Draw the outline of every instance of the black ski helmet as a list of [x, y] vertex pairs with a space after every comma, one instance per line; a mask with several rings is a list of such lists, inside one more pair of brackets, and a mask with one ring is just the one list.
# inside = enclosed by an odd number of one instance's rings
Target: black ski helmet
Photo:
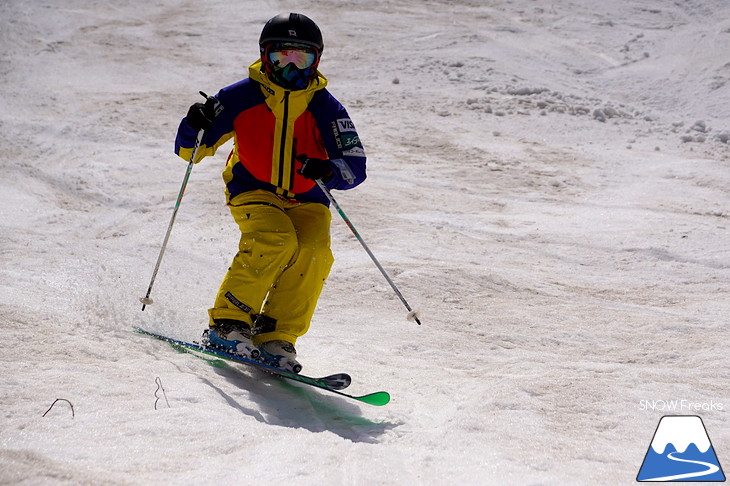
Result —
[[[268, 20], [261, 32], [259, 42], [262, 65], [262, 70], [266, 73], [270, 80], [287, 89], [297, 90], [305, 88], [317, 75], [317, 68], [324, 46], [321, 32], [317, 24], [305, 15], [297, 13], [281, 14]], [[283, 43], [300, 44], [313, 49], [316, 56], [314, 63], [305, 69], [299, 69], [293, 66], [276, 66], [269, 60], [268, 50]]]
[[324, 46], [321, 31], [315, 22], [303, 14], [293, 13], [281, 14], [268, 20], [263, 29], [259, 40], [259, 44], [263, 51], [264, 46], [272, 42], [280, 41], [287, 42], [296, 42], [309, 45], [317, 49], [320, 56]]

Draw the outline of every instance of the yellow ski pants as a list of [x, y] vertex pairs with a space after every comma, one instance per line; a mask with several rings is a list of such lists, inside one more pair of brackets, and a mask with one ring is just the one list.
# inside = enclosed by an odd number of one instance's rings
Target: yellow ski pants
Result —
[[274, 340], [282, 340], [295, 344], [297, 339], [307, 332], [320, 294], [333, 262], [329, 233], [331, 214], [328, 207], [319, 203], [306, 203], [285, 199], [263, 189], [237, 195], [229, 204], [230, 210], [241, 231], [239, 249], [219, 289], [213, 308], [209, 310], [211, 327], [226, 320], [241, 321], [253, 326], [253, 341], [255, 345]]

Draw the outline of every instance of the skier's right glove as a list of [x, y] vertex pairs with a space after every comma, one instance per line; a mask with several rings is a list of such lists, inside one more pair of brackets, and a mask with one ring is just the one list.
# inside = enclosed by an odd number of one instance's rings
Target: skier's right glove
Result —
[[196, 103], [191, 106], [190, 107], [186, 116], [186, 122], [189, 126], [197, 131], [201, 130], [207, 130], [212, 124], [217, 114], [216, 109], [217, 100], [213, 97], [211, 97], [204, 103]]

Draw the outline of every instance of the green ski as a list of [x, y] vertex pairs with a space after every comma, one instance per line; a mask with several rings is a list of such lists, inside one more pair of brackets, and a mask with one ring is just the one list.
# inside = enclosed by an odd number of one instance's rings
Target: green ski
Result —
[[294, 373], [257, 361], [238, 356], [213, 348], [204, 347], [199, 344], [182, 341], [136, 327], [134, 329], [137, 333], [149, 336], [169, 343], [177, 349], [182, 348], [187, 351], [217, 358], [227, 361], [238, 363], [253, 367], [288, 380], [301, 383], [364, 403], [371, 405], [380, 406], [386, 405], [390, 400], [390, 395], [383, 391], [357, 396], [340, 391], [350, 385], [351, 379], [349, 375], [342, 373], [320, 378], [316, 378]]

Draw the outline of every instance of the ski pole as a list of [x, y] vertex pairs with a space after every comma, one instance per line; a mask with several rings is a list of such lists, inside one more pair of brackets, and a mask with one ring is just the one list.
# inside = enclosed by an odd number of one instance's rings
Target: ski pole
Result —
[[324, 183], [318, 178], [317, 184], [335, 208], [351, 231], [360, 243], [378, 269], [409, 312], [406, 319], [413, 321], [421, 325], [419, 318], [421, 314], [417, 311], [413, 310], [389, 275], [369, 248], [361, 236], [335, 199]]
[[[196, 159], [197, 153], [202, 141], [205, 130], [201, 129], [198, 132], [194, 147], [183, 180], [167, 230], [156, 264], [154, 268], [146, 296], [139, 299], [143, 305], [141, 310], [144, 311], [147, 305], [151, 305], [153, 301], [150, 297], [151, 291], [159, 269], [176, 217], [178, 211], [194, 164]], [[223, 107], [214, 97], [210, 97], [200, 90], [200, 94], [213, 104], [216, 117]]]

